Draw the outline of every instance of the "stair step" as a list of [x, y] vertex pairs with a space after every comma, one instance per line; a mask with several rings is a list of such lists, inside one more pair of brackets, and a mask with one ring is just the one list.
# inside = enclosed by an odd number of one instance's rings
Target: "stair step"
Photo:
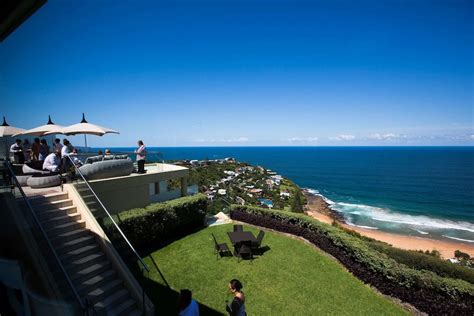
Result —
[[40, 221], [42, 221], [46, 219], [54, 217], [59, 216], [59, 214], [67, 214], [76, 213], [77, 209], [75, 206], [66, 206], [68, 207], [64, 207], [37, 212], [37, 215]]
[[107, 311], [111, 310], [116, 303], [117, 303], [124, 300], [125, 298], [129, 298], [129, 294], [127, 290], [123, 288], [123, 289], [120, 290], [105, 298], [105, 299], [94, 304], [94, 308], [99, 312], [104, 310]]
[[88, 235], [74, 239], [64, 243], [61, 245], [57, 247], [55, 247], [58, 254], [61, 254], [66, 253], [85, 246], [88, 245], [96, 244], [94, 236], [90, 234], [88, 234]]
[[60, 233], [56, 235], [51, 240], [52, 243], [57, 246], [62, 246], [71, 241], [87, 236], [91, 236], [89, 229], [79, 228], [73, 230]]
[[59, 216], [50, 218], [43, 221], [42, 222], [43, 227], [47, 230], [59, 225], [64, 224], [71, 222], [76, 222], [81, 219], [81, 214], [77, 213], [66, 214], [62, 214]]
[[113, 308], [110, 312], [111, 315], [130, 315], [133, 310], [136, 309], [136, 302], [132, 298], [128, 298], [128, 299], [124, 301], [117, 306]]
[[79, 259], [79, 258], [87, 256], [98, 252], [100, 249], [97, 244], [93, 243], [73, 250], [71, 250], [66, 252], [60, 255], [60, 257], [61, 261], [65, 264], [67, 264], [74, 261]]
[[123, 283], [121, 279], [116, 278], [100, 286], [93, 289], [89, 292], [87, 293], [87, 297], [90, 301], [93, 305], [94, 304], [113, 294], [118, 289], [123, 288]]
[[71, 274], [71, 278], [75, 284], [79, 284], [94, 277], [94, 276], [98, 275], [111, 268], [111, 264], [109, 261], [105, 260], [100, 262], [99, 262], [85, 268], [84, 269]]
[[39, 212], [48, 210], [55, 209], [68, 206], [72, 206], [73, 204], [72, 200], [68, 199], [63, 199], [65, 200], [60, 200], [43, 203], [36, 204], [34, 207], [35, 210]]
[[90, 278], [83, 281], [82, 283], [78, 284], [77, 289], [79, 294], [82, 295], [89, 292], [94, 289], [101, 286], [111, 280], [117, 277], [115, 271], [113, 270], [107, 270], [104, 272], [96, 275]]
[[128, 313], [128, 316], [140, 316], [144, 314], [140, 311], [141, 310], [136, 309], [133, 310]]
[[96, 252], [83, 257], [79, 258], [66, 264], [66, 269], [69, 273], [73, 273], [77, 271], [80, 271], [88, 267], [100, 262], [104, 260], [105, 255], [101, 252]]
[[78, 221], [73, 221], [58, 225], [55, 226], [49, 229], [46, 229], [47, 233], [51, 236], [55, 236], [59, 234], [66, 233], [66, 232], [76, 230], [80, 228], [84, 228], [85, 226], [85, 221], [81, 220], [76, 220]]
[[29, 201], [33, 206], [38, 204], [42, 204], [59, 200], [64, 200], [68, 199], [68, 193], [66, 192], [59, 192], [57, 193], [53, 193], [35, 197], [29, 198]]

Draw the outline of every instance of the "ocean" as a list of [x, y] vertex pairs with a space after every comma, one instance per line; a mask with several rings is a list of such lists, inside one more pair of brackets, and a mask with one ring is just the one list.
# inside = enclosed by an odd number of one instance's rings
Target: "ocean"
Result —
[[[416, 236], [458, 240], [462, 242], [474, 243], [474, 147], [188, 147], [178, 148], [149, 148], [149, 160], [158, 159], [156, 152], [162, 153], [162, 157], [167, 160], [184, 159], [213, 159], [233, 157], [240, 161], [260, 165], [273, 170], [292, 180], [301, 187], [310, 189], [314, 194], [320, 195], [329, 203], [331, 208], [343, 214], [348, 224], [390, 232]], [[121, 151], [132, 151], [134, 148], [115, 148]]]

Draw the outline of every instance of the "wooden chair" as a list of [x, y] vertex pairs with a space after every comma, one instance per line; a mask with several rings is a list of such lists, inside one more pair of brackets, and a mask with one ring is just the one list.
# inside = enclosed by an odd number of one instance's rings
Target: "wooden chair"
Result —
[[213, 233], [210, 235], [212, 235], [214, 243], [214, 248], [217, 258], [225, 256], [231, 253], [226, 243], [218, 243]]
[[260, 230], [258, 235], [257, 237], [257, 241], [252, 243], [251, 246], [251, 250], [252, 248], [253, 253], [260, 253], [259, 248], [261, 247], [262, 241], [264, 237], [265, 233], [264, 231]]
[[253, 259], [253, 255], [251, 247], [251, 243], [243, 242], [239, 249], [237, 257], [243, 260], [246, 259]]

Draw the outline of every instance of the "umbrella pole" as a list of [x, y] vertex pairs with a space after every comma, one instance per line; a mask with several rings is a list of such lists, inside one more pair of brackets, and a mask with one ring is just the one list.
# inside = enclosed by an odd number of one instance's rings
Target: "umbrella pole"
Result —
[[86, 134], [84, 134], [85, 148], [85, 152], [88, 152], [87, 142], [87, 138]]

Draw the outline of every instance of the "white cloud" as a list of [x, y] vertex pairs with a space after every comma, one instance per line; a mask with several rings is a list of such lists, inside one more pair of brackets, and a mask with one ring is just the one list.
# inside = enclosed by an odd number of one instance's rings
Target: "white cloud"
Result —
[[250, 139], [246, 137], [237, 137], [239, 138], [217, 139], [198, 139], [194, 140], [194, 142], [205, 143], [245, 143], [250, 142]]
[[373, 134], [368, 137], [369, 139], [384, 140], [390, 140], [402, 138], [407, 138], [403, 135], [390, 133], [383, 134], [375, 133], [377, 134]]
[[309, 142], [314, 142], [318, 141], [318, 137], [291, 137], [293, 138], [283, 139], [283, 141], [294, 143]]
[[468, 137], [473, 140], [474, 140], [474, 134], [473, 134]]
[[355, 137], [354, 135], [342, 134], [334, 137], [329, 137], [328, 139], [332, 141], [350, 141], [355, 139]]

